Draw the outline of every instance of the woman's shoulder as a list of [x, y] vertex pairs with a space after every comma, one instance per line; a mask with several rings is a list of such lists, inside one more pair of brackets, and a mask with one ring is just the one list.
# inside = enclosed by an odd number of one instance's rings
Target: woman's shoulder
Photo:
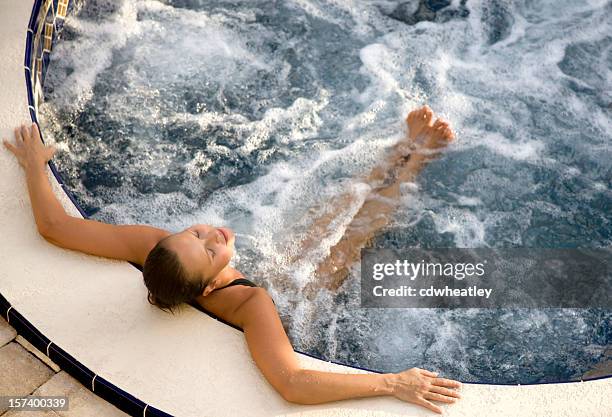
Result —
[[207, 313], [211, 313], [216, 317], [228, 322], [233, 325], [237, 325], [234, 315], [241, 306], [257, 292], [264, 290], [250, 281], [255, 286], [235, 283], [238, 279], [242, 279], [247, 280], [243, 278], [238, 278], [225, 287], [217, 289], [206, 296], [201, 295], [195, 298], [192, 305]]

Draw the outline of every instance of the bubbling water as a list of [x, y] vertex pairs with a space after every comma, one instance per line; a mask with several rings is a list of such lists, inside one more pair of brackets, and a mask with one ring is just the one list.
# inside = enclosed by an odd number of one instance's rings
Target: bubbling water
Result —
[[[320, 291], [314, 301], [305, 301], [301, 291], [311, 280], [316, 263], [338, 239], [369, 190], [358, 180], [379, 161], [385, 149], [405, 135], [404, 118], [408, 111], [425, 102], [452, 124], [458, 139], [444, 156], [430, 164], [415, 183], [402, 186], [401, 204], [390, 225], [375, 238], [375, 247], [603, 247], [611, 244], [609, 142], [612, 135], [612, 44], [609, 2], [461, 0], [366, 1], [300, 0], [278, 3], [181, 0], [88, 0], [67, 21], [46, 76], [41, 122], [45, 138], [58, 144], [56, 162], [66, 183], [92, 218], [111, 223], [146, 223], [176, 231], [195, 223], [226, 225], [237, 231], [235, 267], [271, 292], [294, 348], [323, 358], [383, 371], [397, 371], [413, 366], [426, 367], [462, 380], [521, 383], [576, 379], [602, 358], [612, 339], [609, 310], [388, 310], [359, 308], [359, 264], [338, 292]], [[337, 213], [331, 232], [309, 253], [298, 253], [298, 242], [317, 216], [332, 210]], [[352, 206], [332, 208], [325, 202], [349, 189], [356, 197]]]

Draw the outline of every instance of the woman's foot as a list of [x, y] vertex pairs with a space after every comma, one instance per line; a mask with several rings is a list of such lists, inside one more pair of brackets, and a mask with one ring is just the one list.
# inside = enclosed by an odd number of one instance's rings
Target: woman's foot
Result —
[[[426, 163], [432, 159], [446, 146], [453, 140], [455, 136], [448, 123], [439, 117], [432, 125], [433, 117], [433, 113], [427, 105], [421, 108], [413, 111], [405, 118], [410, 132], [404, 140], [395, 145], [393, 153], [396, 155], [391, 158], [394, 175], [391, 175], [397, 183], [412, 181], [424, 163]], [[406, 151], [406, 147], [411, 148]]]
[[409, 131], [409, 139], [414, 142], [422, 143], [425, 148], [433, 149], [437, 149], [445, 146], [454, 139], [454, 134], [451, 129], [448, 122], [440, 118], [433, 122], [433, 111], [426, 105], [409, 113], [406, 119]]
[[428, 149], [438, 149], [447, 146], [455, 137], [453, 132], [449, 125], [445, 120], [438, 118], [428, 132], [425, 140], [423, 146]]
[[430, 131], [432, 127], [433, 117], [433, 112], [426, 104], [420, 108], [409, 113], [406, 120], [408, 126], [409, 132], [408, 136], [411, 141], [416, 142], [418, 137], [422, 136]]
[[440, 118], [433, 122], [434, 116], [433, 112], [426, 104], [424, 106], [409, 113], [406, 119], [408, 127], [408, 134], [406, 138], [395, 145], [392, 152], [390, 162], [395, 162], [399, 158], [399, 162], [405, 162], [405, 157], [410, 154], [416, 149], [437, 150], [446, 146], [455, 138], [454, 134], [450, 127], [448, 122]]

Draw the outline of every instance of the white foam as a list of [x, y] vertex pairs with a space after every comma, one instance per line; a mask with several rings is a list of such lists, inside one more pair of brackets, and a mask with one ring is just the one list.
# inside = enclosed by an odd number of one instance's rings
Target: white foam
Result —
[[476, 142], [480, 145], [484, 145], [496, 153], [517, 160], [534, 160], [538, 159], [538, 155], [542, 152], [545, 146], [541, 141], [533, 140], [523, 140], [516, 142], [514, 142], [498, 133], [492, 132], [488, 132]]
[[485, 239], [485, 227], [483, 222], [470, 210], [462, 209], [454, 207], [444, 207], [433, 214], [433, 219], [436, 225], [436, 230], [440, 233], [449, 233], [453, 234], [456, 246], [459, 248], [470, 248], [487, 247], [488, 245]]
[[335, 17], [333, 8], [334, 4], [330, 9], [329, 5], [319, 5], [312, 1], [306, 0], [292, 0], [287, 2], [289, 7], [298, 7], [302, 9], [310, 15], [338, 26], [348, 29], [346, 20], [340, 19]]
[[311, 100], [299, 97], [288, 109], [272, 108], [266, 111], [263, 118], [260, 120], [240, 125], [239, 128], [250, 132], [243, 145], [240, 146], [239, 150], [244, 156], [259, 148], [262, 142], [268, 139], [277, 126], [282, 125], [289, 125], [292, 129], [287, 133], [276, 138], [280, 143], [285, 144], [291, 142], [298, 141], [316, 136], [322, 123], [319, 113], [325, 109], [329, 101], [329, 93], [323, 89], [320, 91], [318, 100]]
[[454, 195], [457, 200], [458, 204], [465, 206], [478, 206], [483, 204], [480, 198], [478, 197], [472, 197], [460, 195]]
[[[382, 44], [371, 44], [360, 50], [360, 58], [363, 63], [361, 71], [370, 76], [373, 81], [377, 81], [372, 88], [376, 88], [378, 92], [384, 94], [390, 92], [400, 90], [398, 80], [393, 76], [393, 72], [397, 69], [397, 63], [394, 56], [388, 48]], [[366, 101], [369, 96], [362, 96], [362, 101]]]
[[99, 73], [111, 65], [113, 50], [124, 46], [129, 39], [140, 34], [142, 29], [136, 22], [137, 10], [134, 3], [126, 1], [122, 3], [118, 12], [113, 20], [101, 23], [82, 20], [75, 18], [68, 19], [65, 24], [72, 30], [78, 32], [79, 36], [78, 42], [67, 41], [59, 42], [53, 51], [50, 65], [57, 66], [73, 70], [71, 74], [66, 75], [62, 85], [57, 85], [54, 94], [55, 103], [68, 107], [78, 108], [91, 98], [93, 86]]
[[[238, 249], [233, 265], [248, 265], [266, 284], [281, 311], [295, 311], [289, 334], [304, 347], [343, 335], [338, 317], [347, 318], [358, 332], [381, 331], [380, 349], [417, 360], [424, 350], [416, 350], [432, 336], [431, 323], [441, 328], [433, 343], [424, 347], [437, 354], [462, 355], [463, 328], [450, 325], [451, 316], [434, 312], [404, 313], [401, 322], [388, 326], [376, 320], [390, 315], [334, 307], [332, 294], [323, 289], [314, 303], [304, 302], [301, 291], [311, 280], [317, 262], [324, 258], [343, 232], [369, 191], [360, 179], [383, 157], [385, 148], [404, 137], [406, 112], [425, 102], [454, 126], [458, 139], [441, 161], [427, 167], [424, 183], [402, 185], [401, 206], [392, 225], [411, 228], [427, 217], [433, 219], [437, 234], [451, 233], [457, 247], [488, 247], [492, 231], [503, 230], [504, 242], [520, 245], [534, 210], [562, 220], [573, 214], [571, 205], [559, 206], [546, 201], [520, 201], [509, 211], [489, 206], [488, 195], [477, 192], [499, 192], [501, 197], [519, 200], [538, 186], [528, 172], [515, 178], [502, 171], [507, 167], [538, 165], [559, 170], [561, 180], [578, 177], [590, 186], [580, 198], [588, 199], [609, 189], [601, 178], [585, 180], [585, 169], [561, 164], [548, 150], [551, 139], [556, 144], [592, 123], [591, 140], [579, 148], [594, 160], [606, 160], [612, 128], [609, 115], [591, 102], [562, 88], [569, 80], [586, 89], [592, 81], [563, 73], [559, 67], [569, 44], [600, 39], [610, 34], [602, 1], [505, 4], [514, 22], [506, 38], [488, 46], [489, 22], [482, 22], [484, 2], [468, 2], [470, 16], [443, 23], [425, 22], [410, 26], [384, 15], [393, 12], [397, 2], [386, 1], [294, 0], [288, 6], [322, 25], [331, 24], [341, 28], [359, 46], [350, 56], [359, 71], [345, 74], [360, 82], [338, 86], [328, 83], [319, 61], [303, 59], [304, 68], [294, 68], [281, 53], [274, 55], [265, 46], [283, 36], [255, 20], [255, 10], [190, 10], [170, 7], [154, 1], [125, 2], [116, 16], [100, 24], [74, 19], [69, 22], [80, 38], [58, 44], [55, 65], [75, 69], [55, 91], [56, 104], [76, 110], [89, 100], [94, 82], [111, 65], [119, 65], [128, 94], [110, 94], [108, 116], [119, 121], [128, 114], [146, 124], [199, 126], [202, 132], [217, 127], [230, 127], [241, 142], [237, 149], [207, 142], [205, 150], [195, 150], [185, 163], [184, 186], [197, 191], [218, 156], [249, 158], [258, 151], [258, 163], [266, 164], [271, 154], [292, 149], [250, 183], [218, 190], [202, 204], [180, 192], [133, 197], [132, 191], [101, 189], [94, 205], [113, 199], [99, 214], [120, 223], [148, 223], [176, 231], [195, 223], [226, 225], [236, 229]], [[228, 91], [236, 92], [260, 75], [260, 71], [274, 78], [263, 95], [269, 104], [255, 116], [228, 109], [204, 108], [196, 115], [171, 108], [182, 100], [174, 86], [192, 85], [191, 93], [209, 92], [222, 103]], [[128, 150], [143, 156], [122, 172], [142, 171], [161, 176], [169, 174], [181, 144], [162, 143], [156, 138], [135, 138]], [[311, 250], [299, 254], [297, 242], [307, 234], [314, 219], [331, 209], [338, 213], [329, 230]], [[275, 97], [292, 93], [291, 78], [299, 70], [320, 78], [288, 103]], [[76, 160], [89, 160], [91, 153], [77, 145], [61, 147]], [[353, 202], [346, 207], [330, 206], [333, 197], [348, 191], [354, 194]], [[612, 77], [603, 53], [596, 65], [598, 74], [608, 82]], [[327, 142], [318, 136], [327, 134], [325, 121], [342, 125]], [[307, 50], [297, 46], [307, 40], [298, 36], [287, 40], [297, 56]], [[353, 272], [341, 290], [351, 292], [359, 276]], [[537, 324], [520, 323], [524, 331], [547, 323], [545, 318], [535, 317]], [[321, 335], [316, 327], [326, 318], [330, 327], [328, 335]], [[102, 140], [97, 150], [104, 156], [115, 151]], [[496, 156], [490, 161], [482, 160], [483, 147]], [[447, 178], [446, 171], [464, 173], [466, 178]], [[307, 140], [318, 140], [317, 146], [300, 148]], [[405, 339], [415, 340], [411, 353], [406, 348]], [[575, 127], [565, 127], [560, 121], [572, 121]], [[471, 320], [478, 315], [467, 311], [464, 316]], [[335, 345], [328, 348], [332, 354], [340, 353]], [[309, 32], [308, 42], [318, 34]], [[473, 162], [474, 167], [457, 166]]]

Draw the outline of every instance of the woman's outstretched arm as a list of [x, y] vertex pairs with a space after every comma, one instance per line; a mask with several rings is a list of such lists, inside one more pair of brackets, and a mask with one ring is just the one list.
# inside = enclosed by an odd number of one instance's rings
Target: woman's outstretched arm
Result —
[[430, 401], [431, 400], [452, 403], [461, 396], [454, 388], [459, 388], [461, 384], [457, 381], [437, 377], [436, 373], [417, 368], [413, 368], [399, 373], [375, 374], [347, 374], [304, 369], [299, 365], [295, 353], [285, 332], [273, 302], [264, 288], [249, 288], [250, 295], [227, 317], [223, 318], [238, 325], [243, 329], [250, 352], [256, 364], [270, 384], [288, 401], [301, 404], [316, 404], [361, 397], [390, 396], [428, 408], [441, 414], [441, 408]]
[[46, 146], [42, 143], [37, 124], [15, 128], [15, 142], [11, 143], [4, 138], [3, 142], [5, 147], [13, 153], [24, 170], [33, 213], [38, 231], [47, 241], [61, 247], [99, 256], [135, 262], [143, 266], [147, 255], [160, 239], [170, 234], [169, 232], [146, 225], [114, 225], [68, 215], [52, 190], [46, 171], [46, 164], [52, 157], [55, 151], [54, 147]]

